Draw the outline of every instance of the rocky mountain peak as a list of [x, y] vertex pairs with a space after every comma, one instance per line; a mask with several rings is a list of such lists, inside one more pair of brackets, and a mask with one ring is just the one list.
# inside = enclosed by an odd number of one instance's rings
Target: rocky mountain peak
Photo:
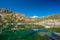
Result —
[[0, 8], [0, 14], [10, 13], [13, 12], [9, 10], [4, 8]]

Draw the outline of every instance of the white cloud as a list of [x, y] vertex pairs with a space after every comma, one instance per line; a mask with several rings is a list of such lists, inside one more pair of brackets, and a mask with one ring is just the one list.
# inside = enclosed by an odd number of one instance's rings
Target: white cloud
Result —
[[38, 16], [33, 16], [30, 18], [38, 18]]

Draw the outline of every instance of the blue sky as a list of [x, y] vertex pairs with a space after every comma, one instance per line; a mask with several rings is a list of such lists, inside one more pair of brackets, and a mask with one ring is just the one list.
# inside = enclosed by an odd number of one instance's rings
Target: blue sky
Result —
[[60, 0], [0, 0], [0, 8], [6, 8], [11, 10], [15, 12], [20, 12], [26, 15], [27, 16], [31, 17], [32, 16], [37, 16], [41, 17], [50, 15], [55, 14], [60, 14]]

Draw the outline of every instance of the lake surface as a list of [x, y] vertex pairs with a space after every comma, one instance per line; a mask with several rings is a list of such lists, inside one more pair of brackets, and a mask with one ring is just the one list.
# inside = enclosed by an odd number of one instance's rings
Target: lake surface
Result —
[[[51, 40], [55, 39], [60, 40], [60, 36], [58, 35], [54, 32], [48, 31], [49, 30], [39, 29], [34, 29], [32, 30], [28, 30], [27, 34], [28, 32], [29, 35], [32, 34], [30, 35], [37, 34], [42, 35], [43, 34], [43, 36], [47, 36], [48, 39], [50, 36]], [[41, 34], [41, 33], [42, 33], [42, 34]]]

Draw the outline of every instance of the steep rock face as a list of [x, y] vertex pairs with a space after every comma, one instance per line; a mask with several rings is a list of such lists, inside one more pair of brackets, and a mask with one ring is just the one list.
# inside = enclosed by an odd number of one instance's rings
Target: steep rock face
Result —
[[0, 22], [11, 23], [33, 23], [33, 20], [23, 14], [15, 12], [13, 12], [9, 10], [3, 8], [1, 9], [0, 10]]
[[9, 22], [13, 23], [15, 22], [19, 22], [22, 21], [20, 22], [24, 21], [24, 19], [28, 18], [24, 15], [19, 13], [10, 12], [12, 11], [5, 9], [0, 9], [0, 23], [1, 21], [11, 23]]

